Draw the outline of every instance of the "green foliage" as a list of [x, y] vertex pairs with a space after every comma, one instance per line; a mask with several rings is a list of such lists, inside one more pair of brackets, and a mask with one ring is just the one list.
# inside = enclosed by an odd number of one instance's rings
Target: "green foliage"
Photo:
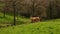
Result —
[[58, 20], [51, 20], [43, 22], [39, 22], [30, 24], [21, 25], [9, 27], [5, 28], [1, 28], [0, 31], [1, 34], [60, 34], [60, 19], [56, 19]]

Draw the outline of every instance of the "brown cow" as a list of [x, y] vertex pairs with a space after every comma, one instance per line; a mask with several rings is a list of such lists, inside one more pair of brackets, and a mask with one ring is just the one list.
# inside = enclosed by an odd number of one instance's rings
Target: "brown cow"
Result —
[[31, 21], [31, 23], [37, 22], [41, 20], [40, 19], [39, 17], [30, 17]]

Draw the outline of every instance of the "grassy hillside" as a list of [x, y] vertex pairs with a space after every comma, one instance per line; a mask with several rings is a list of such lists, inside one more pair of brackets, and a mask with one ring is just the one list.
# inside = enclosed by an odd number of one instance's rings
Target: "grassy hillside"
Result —
[[44, 22], [40, 22], [28, 24], [15, 26], [5, 28], [1, 28], [0, 31], [1, 34], [60, 34], [60, 19], [55, 19], [57, 20], [49, 20]]

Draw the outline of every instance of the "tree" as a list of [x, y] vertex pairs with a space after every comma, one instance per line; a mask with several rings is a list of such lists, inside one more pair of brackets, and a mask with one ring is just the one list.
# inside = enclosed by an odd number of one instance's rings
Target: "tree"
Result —
[[34, 12], [35, 14], [35, 9], [34, 4], [35, 4], [34, 0], [31, 0], [32, 4], [32, 16], [35, 16]]
[[16, 0], [13, 0], [13, 4], [14, 16], [14, 25], [16, 25], [16, 7], [15, 9], [16, 3], [15, 5]]
[[7, 4], [7, 0], [5, 0], [5, 5], [3, 10], [4, 16], [2, 17], [5, 17], [5, 14], [8, 9]]

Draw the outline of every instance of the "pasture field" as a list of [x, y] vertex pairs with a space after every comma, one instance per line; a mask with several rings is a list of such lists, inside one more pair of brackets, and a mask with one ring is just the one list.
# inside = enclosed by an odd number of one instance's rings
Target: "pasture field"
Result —
[[56, 19], [54, 20], [50, 20], [42, 22], [33, 23], [29, 24], [18, 25], [16, 26], [12, 26], [5, 28], [1, 28], [0, 30], [0, 34], [60, 34], [60, 19]]

